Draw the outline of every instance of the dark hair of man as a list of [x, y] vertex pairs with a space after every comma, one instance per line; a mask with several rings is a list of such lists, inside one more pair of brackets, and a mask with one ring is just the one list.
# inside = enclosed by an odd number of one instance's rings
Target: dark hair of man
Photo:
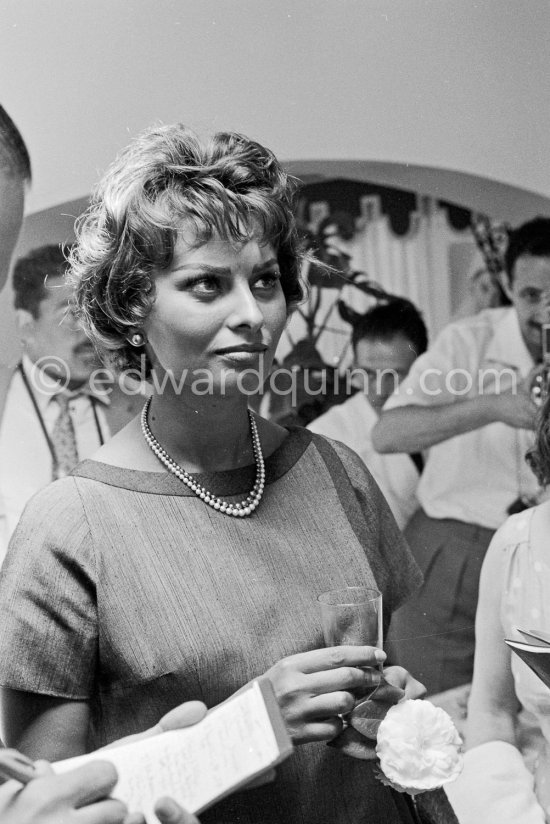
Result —
[[14, 123], [3, 107], [0, 104], [0, 171], [10, 175], [18, 177], [26, 182], [30, 182], [32, 177], [30, 157], [24, 141], [19, 131]]
[[405, 298], [395, 297], [386, 302], [378, 303], [355, 321], [353, 325], [352, 336], [352, 345], [354, 349], [359, 341], [364, 339], [389, 341], [399, 335], [409, 340], [417, 356], [426, 351], [428, 344], [427, 330], [421, 314], [414, 304]]
[[550, 257], [550, 218], [540, 216], [523, 224], [511, 231], [504, 259], [506, 272], [510, 281], [513, 282], [514, 270], [517, 259], [523, 256]]
[[15, 309], [23, 309], [31, 313], [34, 318], [38, 318], [40, 314], [40, 304], [46, 296], [46, 282], [48, 278], [56, 278], [63, 277], [67, 269], [66, 252], [58, 245], [46, 245], [37, 248], [17, 260], [13, 272], [14, 305]]

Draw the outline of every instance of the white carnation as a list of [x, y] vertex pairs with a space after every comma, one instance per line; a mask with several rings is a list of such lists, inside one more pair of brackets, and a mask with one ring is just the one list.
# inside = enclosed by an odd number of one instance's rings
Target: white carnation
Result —
[[382, 780], [400, 791], [414, 794], [438, 788], [458, 777], [462, 769], [461, 739], [449, 715], [443, 710], [427, 701], [408, 699], [400, 702], [389, 709], [378, 730], [376, 751], [380, 762], [380, 767], [387, 781]]

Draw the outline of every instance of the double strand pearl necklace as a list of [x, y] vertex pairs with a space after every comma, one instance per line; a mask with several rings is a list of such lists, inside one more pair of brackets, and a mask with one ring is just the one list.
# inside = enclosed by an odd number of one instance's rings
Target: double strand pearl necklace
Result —
[[162, 464], [193, 491], [199, 498], [214, 509], [234, 517], [244, 517], [249, 515], [257, 508], [263, 495], [265, 484], [265, 465], [256, 423], [251, 410], [248, 411], [253, 449], [256, 467], [255, 483], [251, 491], [245, 499], [238, 503], [227, 502], [210, 492], [203, 486], [195, 481], [190, 473], [177, 464], [164, 449], [154, 436], [148, 424], [148, 413], [152, 397], [148, 397], [141, 414], [141, 427], [144, 438], [150, 448]]

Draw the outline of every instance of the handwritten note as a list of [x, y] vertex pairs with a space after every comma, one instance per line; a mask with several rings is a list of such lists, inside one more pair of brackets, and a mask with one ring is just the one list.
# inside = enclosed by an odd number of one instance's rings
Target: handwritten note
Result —
[[291, 751], [290, 740], [282, 749], [272, 724], [273, 705], [268, 709], [259, 682], [255, 681], [247, 689], [210, 711], [201, 722], [191, 727], [165, 733], [140, 741], [58, 762], [53, 765], [56, 772], [64, 772], [93, 760], [100, 759], [110, 761], [117, 769], [119, 779], [111, 795], [127, 804], [129, 810], [142, 812], [149, 824], [157, 824], [158, 820], [153, 811], [154, 802], [163, 796], [170, 796], [190, 812], [197, 813], [228, 793], [244, 785], [279, 761]]

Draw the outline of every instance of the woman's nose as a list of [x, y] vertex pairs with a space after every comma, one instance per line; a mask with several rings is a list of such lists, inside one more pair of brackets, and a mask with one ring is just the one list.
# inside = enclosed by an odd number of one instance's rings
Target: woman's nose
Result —
[[255, 332], [262, 327], [264, 322], [264, 316], [256, 298], [251, 290], [247, 282], [235, 288], [233, 299], [233, 307], [230, 319], [230, 324], [235, 328], [241, 326], [245, 326]]

